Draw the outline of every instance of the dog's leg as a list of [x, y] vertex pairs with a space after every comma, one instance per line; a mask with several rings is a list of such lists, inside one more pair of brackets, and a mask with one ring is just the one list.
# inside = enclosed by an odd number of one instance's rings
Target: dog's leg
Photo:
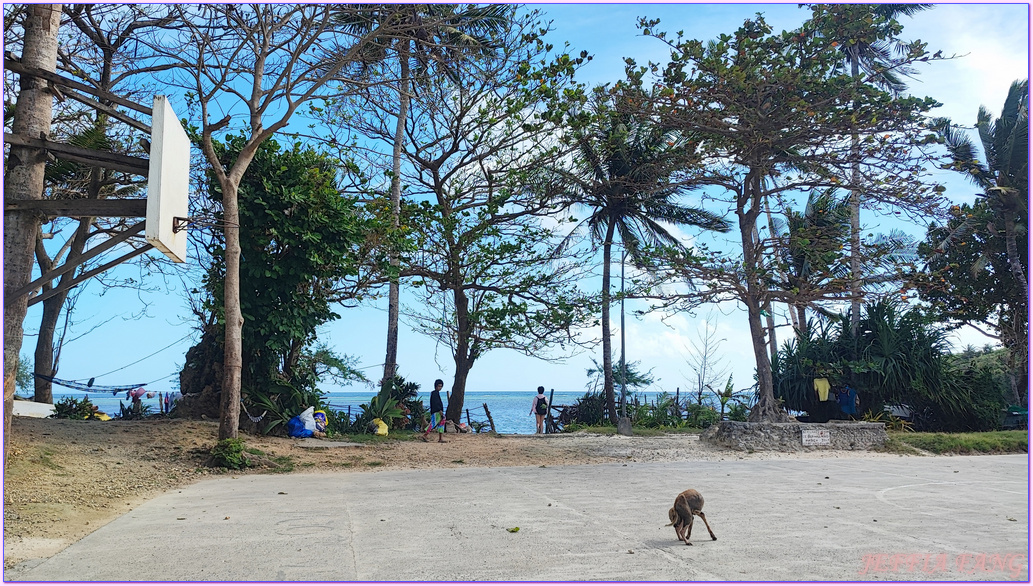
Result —
[[692, 528], [693, 524], [693, 516], [690, 514], [687, 522], [685, 526], [685, 531], [686, 529], [684, 540], [685, 544], [690, 546], [693, 545], [690, 541]]
[[718, 540], [710, 527], [705, 515], [702, 511], [699, 511], [698, 514], [704, 522], [713, 541], [714, 540]]

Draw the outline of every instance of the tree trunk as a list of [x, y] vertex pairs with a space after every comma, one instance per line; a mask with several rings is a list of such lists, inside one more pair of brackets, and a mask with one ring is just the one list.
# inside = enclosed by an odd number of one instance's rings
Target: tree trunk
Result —
[[[858, 185], [860, 178], [859, 160], [860, 156], [859, 136], [854, 133], [851, 137], [851, 157], [852, 161], [851, 176], [852, 187], [850, 197], [850, 257], [851, 277], [850, 288], [851, 298], [850, 323], [852, 335], [856, 336], [859, 325], [861, 307], [860, 228], [860, 217], [861, 195]], [[852, 51], [850, 55], [851, 69], [851, 74], [855, 79], [859, 77], [859, 56]]]
[[615, 221], [610, 218], [603, 246], [603, 271], [602, 276], [603, 280], [602, 295], [602, 341], [605, 401], [609, 411], [609, 419], [612, 424], [616, 425], [618, 421], [615, 398], [610, 325], [610, 284], [612, 239], [615, 231]]
[[[27, 312], [27, 295], [14, 300], [9, 294], [31, 281], [34, 245], [40, 223], [39, 216], [32, 212], [22, 211], [4, 212], [4, 460], [6, 465], [8, 452], [16, 377], [23, 335], [23, 322]], [[26, 66], [53, 72], [56, 68], [57, 52], [57, 36], [61, 14], [61, 4], [29, 5], [22, 51], [22, 63]], [[52, 96], [45, 81], [22, 75], [11, 130], [13, 134], [33, 138], [49, 135], [52, 118]], [[11, 146], [4, 178], [5, 200], [41, 200], [44, 184], [45, 152], [37, 149]]]
[[[401, 73], [399, 84], [399, 106], [393, 148], [391, 193], [392, 226], [397, 230], [400, 225], [400, 192], [401, 186], [400, 175], [402, 152], [404, 145], [406, 120], [410, 101], [409, 90], [409, 40], [403, 40], [399, 45], [399, 61]], [[382, 384], [388, 389], [396, 373], [399, 322], [400, 284], [397, 277], [392, 277], [389, 285], [387, 345]], [[397, 253], [391, 253], [390, 261], [391, 267], [399, 267], [399, 259]]]
[[[54, 343], [57, 326], [68, 294], [67, 290], [41, 302], [43, 309], [34, 356], [34, 372], [56, 377], [59, 349]], [[82, 218], [72, 240], [66, 258], [73, 258], [82, 254], [89, 235], [89, 228], [92, 218]], [[44, 403], [53, 403], [52, 382], [35, 377], [34, 392], [34, 401]], [[53, 268], [54, 264], [46, 255], [41, 239], [37, 238], [37, 249], [36, 256], [42, 274]], [[75, 271], [69, 271], [62, 276], [56, 287], [62, 287], [75, 276]], [[49, 286], [45, 285], [43, 291], [49, 290]]]
[[237, 438], [239, 425], [242, 360], [242, 333], [243, 319], [240, 303], [240, 234], [238, 200], [237, 200], [239, 183], [231, 178], [222, 181], [226, 249], [225, 254], [226, 272], [224, 280], [224, 316], [225, 322], [223, 376], [221, 390], [219, 440]]
[[744, 302], [747, 307], [752, 344], [755, 356], [758, 384], [758, 402], [750, 412], [749, 422], [776, 422], [789, 420], [781, 410], [773, 394], [773, 379], [771, 362], [760, 312], [763, 305], [767, 303], [765, 291], [760, 281], [759, 272], [761, 266], [760, 247], [756, 237], [756, 223], [760, 213], [760, 205], [762, 197], [760, 179], [755, 172], [751, 171], [743, 185], [743, 193], [738, 202], [736, 213], [739, 219], [740, 234], [743, 250], [744, 269], [747, 288]]
[[446, 419], [460, 423], [465, 399], [465, 388], [469, 372], [477, 358], [476, 341], [472, 340], [473, 335], [472, 326], [469, 316], [469, 300], [464, 291], [460, 289], [455, 289], [454, 296], [457, 324], [457, 336], [454, 360], [456, 369], [451, 393], [446, 410]]

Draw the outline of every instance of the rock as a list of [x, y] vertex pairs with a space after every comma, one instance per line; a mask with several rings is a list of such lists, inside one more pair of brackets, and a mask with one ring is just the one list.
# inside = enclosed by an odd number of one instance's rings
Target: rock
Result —
[[[844, 421], [832, 421], [825, 423], [754, 423], [726, 421], [712, 425], [700, 435], [700, 440], [715, 445], [743, 451], [801, 451], [834, 450], [866, 450], [884, 445], [887, 439], [884, 423]], [[830, 445], [803, 446], [803, 430], [829, 430]]]

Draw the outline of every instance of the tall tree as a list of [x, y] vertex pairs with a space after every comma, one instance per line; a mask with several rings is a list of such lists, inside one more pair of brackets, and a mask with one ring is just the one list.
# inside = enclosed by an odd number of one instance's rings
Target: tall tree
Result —
[[677, 198], [687, 190], [675, 177], [685, 164], [685, 157], [692, 154], [695, 143], [684, 135], [666, 130], [640, 110], [646, 97], [632, 88], [619, 86], [610, 91], [603, 87], [595, 89], [590, 107], [592, 115], [587, 125], [574, 124], [570, 138], [575, 148], [571, 158], [571, 169], [557, 172], [561, 205], [586, 207], [589, 214], [579, 225], [586, 227], [593, 241], [602, 246], [602, 340], [604, 391], [611, 423], [618, 421], [614, 390], [610, 323], [612, 247], [618, 240], [636, 266], [645, 267], [651, 264], [646, 249], [656, 245], [681, 246], [681, 242], [662, 224], [695, 226], [710, 230], [726, 231], [729, 226], [724, 220], [702, 209], [682, 204]]
[[[366, 34], [350, 34], [335, 28], [334, 13], [341, 10], [364, 11], [360, 5], [344, 5], [343, 9], [325, 5], [178, 5], [179, 17], [175, 27], [151, 37], [156, 61], [170, 61], [180, 65], [168, 83], [187, 92], [187, 99], [198, 109], [200, 147], [222, 190], [222, 228], [226, 236], [224, 295], [225, 352], [221, 390], [219, 439], [236, 438], [240, 417], [243, 317], [240, 305], [240, 222], [238, 200], [238, 187], [261, 144], [286, 127], [300, 106], [328, 95], [330, 82], [344, 79], [343, 92], [354, 91], [357, 85], [348, 76], [359, 68], [369, 44], [391, 32], [400, 35], [410, 30], [410, 24], [373, 23]], [[231, 165], [221, 161], [214, 145], [214, 134], [228, 130], [234, 120], [243, 120], [247, 138]]]
[[[752, 421], [784, 420], [773, 395], [771, 364], [761, 312], [769, 301], [791, 302], [792, 297], [777, 287], [766, 259], [777, 249], [771, 242], [758, 238], [757, 221], [767, 204], [784, 205], [799, 193], [815, 189], [862, 188], [872, 204], [912, 214], [930, 213], [938, 208], [942, 188], [926, 185], [920, 180], [924, 157], [916, 147], [935, 138], [922, 135], [922, 115], [937, 103], [929, 98], [896, 98], [880, 88], [835, 71], [841, 56], [827, 37], [841, 35], [847, 24], [843, 20], [820, 18], [810, 20], [799, 30], [773, 33], [762, 17], [747, 21], [733, 34], [723, 34], [707, 44], [697, 41], [671, 40], [672, 60], [665, 66], [636, 67], [632, 61], [627, 71], [634, 82], [652, 71], [658, 73], [658, 103], [667, 125], [699, 138], [702, 163], [696, 167], [695, 184], [717, 200], [730, 203], [738, 220], [740, 247], [732, 254], [713, 252], [701, 245], [694, 256], [706, 256], [706, 263], [690, 257], [676, 265], [681, 276], [701, 285], [698, 291], [672, 297], [694, 300], [734, 299], [746, 306], [757, 367], [759, 399], [750, 416]], [[914, 42], [898, 65], [903, 67], [928, 56], [923, 43]], [[842, 137], [858, 134], [861, 151], [844, 148]], [[850, 294], [848, 288], [824, 292], [828, 298]], [[643, 21], [650, 35], [657, 22]], [[860, 165], [860, 174], [852, 174], [855, 162]]]
[[[888, 90], [895, 96], [907, 89], [902, 77], [913, 72], [901, 63], [907, 59], [907, 45], [897, 39], [902, 29], [896, 18], [903, 16], [909, 16], [933, 7], [933, 4], [911, 4], [819, 4], [809, 6], [815, 16], [833, 19], [836, 29], [829, 37], [838, 47], [844, 60], [836, 65], [845, 65], [853, 79], [861, 79], [862, 73], [868, 82]], [[850, 192], [849, 206], [850, 214], [851, 326], [853, 333], [857, 334], [863, 292], [862, 285], [862, 256], [860, 231], [860, 212], [862, 205], [862, 193], [856, 186], [859, 182], [860, 167], [856, 162], [851, 171], [851, 181], [854, 186]], [[858, 158], [860, 150], [859, 135], [851, 134], [852, 157]]]
[[[414, 328], [445, 343], [452, 353], [456, 371], [445, 417], [458, 422], [462, 412], [468, 375], [481, 356], [493, 349], [505, 348], [540, 357], [549, 346], [577, 344], [573, 332], [584, 320], [588, 305], [581, 302], [575, 284], [581, 268], [576, 259], [555, 252], [551, 215], [555, 210], [547, 194], [528, 188], [537, 170], [555, 161], [560, 151], [554, 140], [555, 129], [543, 116], [550, 102], [571, 85], [574, 72], [586, 56], [550, 55], [537, 11], [509, 20], [498, 40], [505, 50], [456, 62], [457, 76], [440, 76], [427, 80], [412, 105], [406, 128], [408, 143], [402, 172], [417, 202], [403, 208], [403, 223], [421, 228], [413, 231], [415, 250], [403, 263], [401, 274], [422, 285], [423, 305], [407, 315]], [[380, 126], [381, 137], [388, 138], [392, 130], [389, 117]]]
[[[59, 69], [67, 75], [102, 91], [113, 92], [132, 81], [139, 84], [144, 76], [169, 66], [138, 67], [130, 57], [136, 36], [148, 28], [166, 25], [170, 20], [165, 9], [122, 5], [78, 5], [65, 6], [65, 13], [72, 27], [66, 27], [59, 52]], [[144, 157], [148, 155], [133, 135], [108, 114], [114, 105], [108, 99], [98, 98], [98, 106], [90, 107], [68, 100], [55, 122], [53, 134], [72, 133], [66, 141], [76, 146], [106, 151], [135, 152]], [[66, 161], [49, 165], [47, 172], [49, 198], [67, 197], [93, 199], [139, 196], [142, 178], [123, 172]], [[44, 299], [35, 352], [36, 372], [50, 376], [57, 374], [62, 337], [57, 336], [57, 327], [63, 313], [72, 309], [65, 306], [68, 295], [67, 290]], [[72, 234], [52, 257], [51, 251], [55, 246], [45, 246], [42, 230], [38, 235], [35, 248], [36, 260], [42, 275], [57, 266], [62, 258], [72, 258], [82, 253], [89, 239], [111, 233], [106, 219], [87, 217], [77, 219]], [[36, 377], [34, 401], [52, 403], [52, 382]], [[68, 271], [55, 281], [42, 284], [42, 292], [64, 288], [77, 275], [77, 271]], [[57, 218], [47, 218], [53, 226], [48, 236], [54, 237], [59, 224], [69, 224]], [[118, 92], [131, 98], [133, 90]], [[125, 223], [121, 218], [111, 223]]]
[[[316, 331], [320, 325], [340, 317], [332, 307], [352, 301], [363, 292], [369, 279], [361, 268], [378, 264], [369, 244], [380, 229], [351, 197], [343, 197], [337, 176], [341, 162], [297, 143], [283, 149], [275, 139], [263, 142], [241, 184], [241, 310], [245, 317], [243, 341], [242, 399], [256, 416], [266, 409], [271, 416], [258, 428], [263, 432], [288, 419], [306, 406], [305, 400], [317, 396], [317, 369], [328, 352], [317, 344]], [[218, 405], [212, 358], [217, 360], [220, 341], [216, 331], [206, 328], [198, 347], [192, 348], [180, 378], [184, 399], [181, 405], [191, 415], [211, 414], [211, 407]], [[224, 236], [215, 232], [206, 243], [203, 320], [223, 309], [221, 281], [225, 278]], [[230, 161], [247, 140], [238, 134], [214, 145], [223, 161]], [[214, 215], [221, 197], [219, 183], [210, 180], [203, 208]], [[344, 359], [338, 362], [337, 380], [353, 380], [356, 374]]]
[[[40, 219], [34, 211], [4, 211], [4, 454], [7, 461], [14, 393], [28, 299], [26, 295], [14, 299], [12, 293], [31, 282], [33, 257], [36, 235], [40, 228]], [[39, 4], [28, 7], [24, 27], [25, 31], [20, 62], [25, 66], [52, 72], [56, 70], [61, 4]], [[4, 190], [6, 201], [40, 200], [43, 195], [46, 154], [44, 150], [12, 145], [5, 162]], [[13, 134], [33, 138], [50, 135], [53, 93], [45, 80], [23, 75], [20, 79], [20, 87], [11, 128]]]
[[[456, 81], [456, 62], [470, 53], [487, 55], [499, 48], [495, 39], [512, 15], [512, 8], [504, 5], [490, 5], [486, 6], [446, 4], [377, 5], [363, 14], [350, 14], [346, 11], [337, 17], [343, 28], [355, 34], [363, 34], [382, 23], [403, 23], [407, 30], [406, 34], [399, 36], [388, 35], [370, 44], [368, 54], [373, 58], [385, 58], [388, 51], [392, 51], [398, 66], [397, 102], [395, 133], [392, 139], [392, 167], [390, 193], [391, 216], [396, 230], [400, 225], [402, 151], [405, 147], [405, 130], [414, 84], [418, 84], [429, 75], [444, 74]], [[394, 378], [397, 362], [400, 282], [394, 275], [389, 284], [387, 343], [382, 383], [386, 388]], [[399, 267], [398, 254], [392, 254], [392, 266]]]
[[982, 161], [974, 143], [947, 119], [937, 119], [932, 123], [942, 136], [953, 161], [943, 166], [955, 170], [967, 177], [983, 190], [972, 205], [954, 206], [946, 225], [930, 227], [926, 241], [920, 251], [927, 261], [927, 270], [918, 274], [914, 282], [923, 298], [933, 302], [933, 309], [944, 318], [969, 325], [988, 323], [1009, 352], [1010, 379], [1014, 398], [1020, 399], [1028, 377], [1028, 180], [1028, 79], [1011, 84], [1000, 117], [995, 119], [985, 107], [979, 108], [976, 125], [983, 153]]

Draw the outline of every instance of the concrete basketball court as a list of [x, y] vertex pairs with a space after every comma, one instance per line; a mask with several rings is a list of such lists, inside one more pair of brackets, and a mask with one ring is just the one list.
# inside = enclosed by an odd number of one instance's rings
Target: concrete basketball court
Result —
[[[742, 460], [569, 466], [241, 476], [207, 480], [149, 501], [46, 560], [26, 563], [4, 573], [7, 581], [802, 581], [884, 580], [899, 581], [985, 580], [1028, 581], [1028, 456], [1004, 456]], [[706, 501], [704, 509], [718, 540], [713, 542], [697, 518], [690, 547], [676, 540], [674, 529], [664, 526], [675, 495], [688, 487], [699, 489]]]

